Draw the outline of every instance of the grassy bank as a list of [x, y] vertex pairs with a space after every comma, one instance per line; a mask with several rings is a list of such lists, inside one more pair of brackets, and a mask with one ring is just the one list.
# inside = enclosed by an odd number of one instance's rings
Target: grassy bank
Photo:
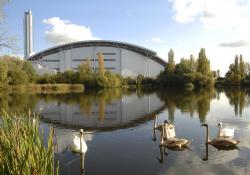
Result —
[[54, 169], [54, 155], [53, 134], [53, 130], [51, 129], [47, 144], [48, 145], [44, 145], [44, 141], [43, 132], [40, 132], [39, 129], [38, 121], [36, 118], [32, 119], [29, 115], [29, 117], [22, 115], [9, 115], [5, 113], [2, 117], [2, 122], [0, 128], [0, 174], [13, 175], [11, 174], [19, 175], [23, 174], [30, 175], [47, 175], [58, 174], [58, 167], [56, 171]]
[[25, 92], [42, 93], [59, 93], [76, 92], [83, 92], [84, 90], [84, 85], [82, 84], [30, 84], [28, 85], [23, 85], [11, 86], [7, 86], [7, 87], [3, 89], [4, 91], [4, 89], [16, 92]]

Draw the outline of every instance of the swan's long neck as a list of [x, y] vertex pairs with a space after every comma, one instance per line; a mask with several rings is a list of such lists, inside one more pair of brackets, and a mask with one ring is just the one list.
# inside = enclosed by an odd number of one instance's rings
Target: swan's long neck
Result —
[[164, 126], [162, 126], [161, 137], [161, 144], [165, 143], [164, 142], [164, 137], [165, 133]]
[[85, 173], [85, 165], [84, 167], [85, 154], [81, 154], [80, 157], [81, 155], [81, 174], [84, 175]]
[[83, 133], [80, 133], [80, 150], [82, 150], [82, 143]]
[[221, 136], [222, 124], [219, 124], [219, 128], [218, 132], [217, 137], [220, 137]]
[[164, 138], [169, 139], [168, 128], [168, 124], [166, 122], [164, 125], [164, 130], [165, 134], [164, 132]]
[[209, 141], [209, 136], [208, 133], [209, 135], [208, 126], [206, 126], [206, 127], [206, 143], [209, 143], [210, 139]]
[[157, 120], [157, 116], [155, 114], [154, 119], [154, 128], [158, 127], [157, 126], [156, 124]]

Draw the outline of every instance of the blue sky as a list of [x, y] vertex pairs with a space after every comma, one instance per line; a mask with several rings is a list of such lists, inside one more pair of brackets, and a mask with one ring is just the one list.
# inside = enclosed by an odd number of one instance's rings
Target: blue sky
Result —
[[220, 69], [224, 74], [228, 68], [229, 64], [233, 62], [235, 54], [243, 54], [244, 61], [250, 61], [249, 47], [250, 39], [248, 32], [250, 29], [250, 0], [153, 0], [93, 0], [76, 0], [72, 1], [60, 0], [43, 0], [38, 1], [30, 0], [13, 0], [4, 8], [7, 16], [4, 25], [14, 34], [18, 35], [20, 50], [15, 54], [23, 55], [23, 21], [24, 11], [29, 9], [32, 10], [34, 21], [34, 51], [37, 52], [55, 45], [79, 40], [100, 39], [123, 41], [143, 46], [156, 51], [162, 58], [167, 59], [167, 53], [171, 47], [174, 49], [176, 63], [183, 57], [188, 58], [190, 54], [194, 54], [196, 58], [201, 47], [205, 47], [208, 57], [211, 61], [212, 69]]

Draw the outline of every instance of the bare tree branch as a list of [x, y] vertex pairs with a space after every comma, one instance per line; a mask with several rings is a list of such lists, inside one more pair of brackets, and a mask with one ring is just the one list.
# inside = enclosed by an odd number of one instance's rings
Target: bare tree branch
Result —
[[8, 3], [11, 1], [9, 0], [0, 0], [0, 22], [4, 19], [5, 15], [3, 7]]
[[18, 47], [16, 46], [17, 38], [16, 36], [8, 34], [10, 33], [6, 31], [0, 29], [0, 50], [4, 48], [9, 49], [14, 51], [18, 50]]
[[2, 25], [3, 21], [5, 18], [4, 6], [11, 1], [9, 0], [0, 0], [0, 50], [4, 48], [7, 49], [14, 51], [14, 52], [18, 50], [17, 43], [16, 45], [17, 41], [17, 37], [13, 35], [11, 35], [8, 31], [7, 29], [6, 31]]

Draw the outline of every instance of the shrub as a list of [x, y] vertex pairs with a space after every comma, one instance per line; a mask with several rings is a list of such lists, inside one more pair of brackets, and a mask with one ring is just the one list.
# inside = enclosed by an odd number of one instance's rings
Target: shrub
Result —
[[[46, 145], [43, 144], [44, 139], [43, 132], [39, 130], [38, 119], [36, 118], [26, 117], [23, 115], [14, 115], [10, 116], [4, 112], [3, 121], [1, 125], [0, 132], [0, 174], [15, 174], [19, 175], [23, 174], [32, 175], [34, 174], [39, 175], [55, 174], [54, 167], [54, 154], [53, 133], [53, 129], [51, 128], [48, 140], [48, 144]], [[58, 163], [57, 165], [57, 171], [58, 169]], [[55, 172], [58, 174], [58, 171]]]

